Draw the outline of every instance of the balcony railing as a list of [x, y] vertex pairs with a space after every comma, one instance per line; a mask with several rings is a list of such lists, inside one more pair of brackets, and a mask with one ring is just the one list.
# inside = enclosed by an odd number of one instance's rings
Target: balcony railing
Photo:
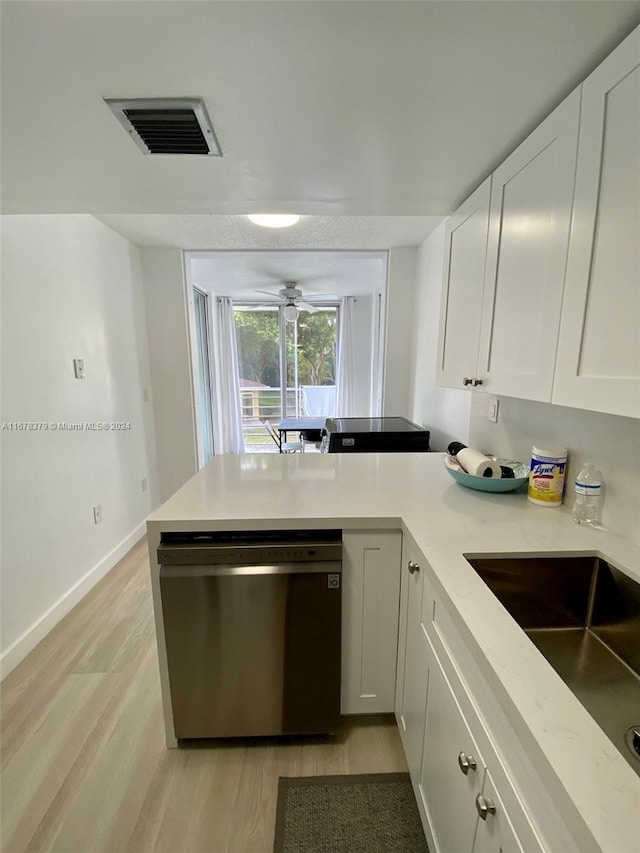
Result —
[[305, 411], [305, 395], [302, 388], [286, 388], [286, 405], [283, 412], [282, 403], [282, 393], [280, 388], [252, 388], [240, 387], [241, 399], [242, 425], [245, 449], [250, 452], [277, 452], [277, 448], [264, 427], [264, 421], [269, 420], [275, 427], [283, 417], [294, 417], [313, 416], [318, 413]]

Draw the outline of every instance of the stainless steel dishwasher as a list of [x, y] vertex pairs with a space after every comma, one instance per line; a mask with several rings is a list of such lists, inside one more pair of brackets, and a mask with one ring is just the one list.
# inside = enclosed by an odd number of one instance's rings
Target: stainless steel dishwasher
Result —
[[175, 733], [177, 738], [199, 738], [334, 732], [339, 724], [340, 706], [341, 608], [342, 543], [340, 530], [299, 531], [211, 533], [163, 533], [158, 551], [162, 605]]

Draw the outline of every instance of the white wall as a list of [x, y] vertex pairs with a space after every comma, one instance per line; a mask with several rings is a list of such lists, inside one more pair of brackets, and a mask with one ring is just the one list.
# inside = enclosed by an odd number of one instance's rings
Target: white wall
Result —
[[[147, 477], [152, 491], [156, 484], [150, 405], [143, 402], [143, 389], [150, 384], [141, 301], [140, 251], [91, 216], [11, 216], [2, 218], [2, 422], [130, 422], [131, 430], [2, 430], [2, 671], [11, 669], [130, 547], [144, 533], [144, 520], [150, 509], [150, 491], [143, 493], [141, 479]], [[75, 380], [72, 359], [85, 359], [86, 379]], [[95, 526], [92, 506], [102, 504], [104, 522]]]
[[160, 488], [160, 501], [166, 500], [190, 478], [197, 470], [193, 391], [191, 379], [191, 360], [187, 313], [183, 258], [182, 251], [174, 249], [141, 249], [149, 353], [151, 368], [152, 395]]
[[444, 256], [445, 225], [444, 221], [423, 243], [417, 252], [416, 277], [416, 294], [413, 321], [412, 356], [410, 391], [410, 416], [412, 420], [430, 429], [431, 435], [430, 441], [432, 450], [445, 450], [450, 441], [455, 440], [467, 443], [468, 437], [471, 402], [471, 395], [468, 391], [436, 387], [437, 346]]
[[565, 487], [565, 501], [573, 502], [571, 484], [585, 461], [593, 461], [602, 471], [605, 483], [603, 514], [603, 524], [613, 532], [640, 543], [640, 420], [529, 401], [499, 397], [499, 423], [493, 424], [488, 421], [489, 394], [472, 393], [473, 400], [471, 412], [470, 445], [506, 457], [528, 461], [533, 443], [539, 446], [559, 444], [568, 448], [569, 454], [568, 472]]

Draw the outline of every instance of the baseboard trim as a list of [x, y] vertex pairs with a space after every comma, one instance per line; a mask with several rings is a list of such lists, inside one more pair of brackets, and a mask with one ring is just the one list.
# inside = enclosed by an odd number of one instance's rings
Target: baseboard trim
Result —
[[38, 619], [0, 655], [0, 680], [10, 673], [86, 594], [92, 589], [146, 533], [146, 523], [143, 521], [100, 561], [96, 564], [68, 590]]

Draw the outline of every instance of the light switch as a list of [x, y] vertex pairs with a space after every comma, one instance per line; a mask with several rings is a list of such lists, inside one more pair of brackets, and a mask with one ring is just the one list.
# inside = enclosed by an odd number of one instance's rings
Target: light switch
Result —
[[73, 360], [75, 379], [85, 379], [85, 373], [84, 360], [80, 358], [76, 358]]
[[496, 424], [498, 420], [499, 400], [495, 397], [490, 400], [489, 405], [489, 421]]

